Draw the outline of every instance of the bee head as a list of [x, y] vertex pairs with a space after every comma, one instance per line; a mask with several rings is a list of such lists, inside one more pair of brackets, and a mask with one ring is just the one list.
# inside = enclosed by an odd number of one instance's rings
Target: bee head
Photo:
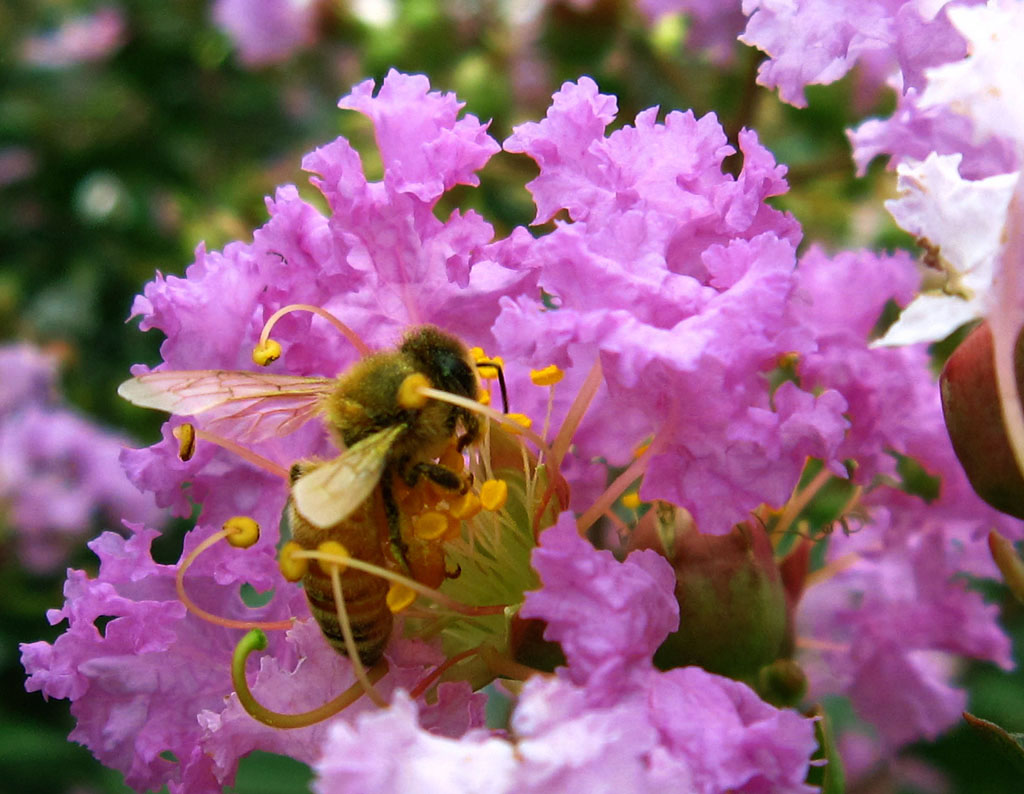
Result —
[[458, 339], [432, 326], [421, 326], [411, 331], [405, 338], [400, 348], [402, 353], [411, 357], [416, 364], [418, 369], [428, 377], [435, 387], [465, 397], [475, 398], [477, 394], [477, 379], [466, 348]]

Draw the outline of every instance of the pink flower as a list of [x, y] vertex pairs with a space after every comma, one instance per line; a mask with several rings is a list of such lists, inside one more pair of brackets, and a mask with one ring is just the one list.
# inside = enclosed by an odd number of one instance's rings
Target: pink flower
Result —
[[803, 782], [815, 743], [812, 721], [791, 711], [778, 710], [762, 702], [747, 686], [691, 667], [660, 673], [651, 666], [650, 654], [672, 628], [678, 614], [672, 591], [674, 578], [668, 564], [654, 552], [636, 552], [620, 564], [579, 537], [571, 516], [563, 514], [558, 524], [545, 532], [533, 558], [544, 587], [528, 595], [521, 614], [548, 621], [547, 638], [560, 640], [570, 663], [556, 678], [534, 677], [526, 684], [511, 717], [509, 740], [474, 731], [457, 740], [437, 738], [417, 727], [415, 705], [400, 697], [389, 711], [361, 716], [351, 725], [338, 723], [329, 735], [322, 760], [316, 764], [318, 792], [407, 791], [428, 784], [437, 791], [466, 792], [622, 791], [679, 790], [699, 792], [813, 792]]
[[56, 389], [56, 361], [28, 344], [0, 347], [0, 466], [0, 501], [4, 506], [5, 519], [16, 541], [20, 562], [36, 572], [57, 571], [66, 561], [70, 551], [93, 533], [97, 526], [119, 527], [123, 520], [162, 524], [163, 516], [150, 496], [141, 492], [125, 477], [118, 464], [119, 455], [128, 440], [98, 426], [60, 404]]
[[256, 3], [246, 0], [216, 0], [212, 12], [214, 21], [231, 38], [238, 50], [241, 61], [249, 67], [259, 67], [283, 61], [298, 49], [312, 45], [316, 38], [317, 0], [260, 0]]
[[102, 60], [108, 57], [121, 47], [125, 39], [125, 23], [121, 11], [115, 6], [102, 7], [94, 13], [68, 19], [55, 30], [29, 38], [21, 44], [21, 57], [26, 63], [47, 68], [64, 68], [78, 64]]

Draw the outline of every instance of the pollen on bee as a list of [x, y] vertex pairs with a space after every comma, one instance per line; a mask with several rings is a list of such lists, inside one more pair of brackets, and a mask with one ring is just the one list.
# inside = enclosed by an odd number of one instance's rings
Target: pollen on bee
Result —
[[417, 537], [426, 540], [434, 540], [439, 538], [445, 534], [449, 528], [449, 524], [447, 516], [437, 511], [429, 511], [413, 516], [411, 520], [414, 532]]
[[508, 498], [508, 485], [505, 480], [492, 480], [484, 481], [481, 487], [480, 492], [480, 501], [483, 508], [493, 512], [501, 510], [507, 502]]
[[304, 577], [308, 568], [308, 559], [295, 554], [304, 550], [302, 546], [294, 541], [289, 541], [282, 546], [279, 555], [279, 568], [286, 581], [297, 582]]
[[413, 410], [419, 409], [426, 405], [428, 398], [422, 393], [422, 389], [431, 388], [430, 380], [423, 373], [417, 372], [405, 377], [398, 390], [397, 401], [402, 408]]
[[386, 598], [386, 602], [389, 609], [392, 613], [398, 613], [410, 606], [416, 598], [416, 593], [409, 587], [403, 584], [395, 582], [391, 584], [388, 590]]
[[[316, 550], [319, 554], [336, 558], [350, 558], [349, 553], [345, 546], [337, 541], [330, 540], [320, 543]], [[340, 571], [345, 569], [346, 564], [335, 559], [327, 560], [319, 559], [318, 563], [323, 571], [329, 573], [332, 566], [336, 566]]]
[[178, 456], [180, 460], [184, 462], [188, 461], [193, 457], [196, 446], [196, 438], [195, 427], [190, 423], [185, 423], [176, 427], [172, 430], [172, 434], [179, 442], [179, 449]]
[[253, 350], [252, 354], [252, 358], [255, 363], [260, 366], [266, 366], [280, 357], [282, 352], [281, 345], [275, 340], [269, 338], [258, 343]]
[[538, 386], [551, 386], [556, 384], [561, 381], [564, 376], [564, 372], [553, 364], [541, 369], [535, 369], [531, 370], [530, 375], [531, 381]]
[[245, 516], [236, 516], [225, 522], [222, 528], [228, 532], [226, 539], [231, 546], [239, 548], [249, 548], [258, 541], [260, 533], [259, 524], [252, 518]]

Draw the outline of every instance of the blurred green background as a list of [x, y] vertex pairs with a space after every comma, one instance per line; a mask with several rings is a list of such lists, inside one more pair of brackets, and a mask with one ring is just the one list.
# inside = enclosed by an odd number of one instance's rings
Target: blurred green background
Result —
[[[588, 74], [619, 100], [619, 127], [648, 106], [715, 113], [732, 137], [743, 126], [756, 128], [765, 144], [790, 168], [791, 193], [776, 202], [802, 222], [807, 238], [830, 248], [912, 246], [881, 208], [895, 182], [876, 163], [865, 179], [855, 179], [844, 130], [864, 116], [891, 111], [891, 95], [863, 96], [855, 75], [830, 87], [810, 89], [808, 109], [789, 108], [752, 82], [761, 54], [739, 45], [725, 66], [686, 46], [686, 20], [672, 15], [652, 26], [629, 1], [598, 0], [586, 11], [552, 1], [531, 20], [514, 19], [506, 2], [393, 2], [389, 19], [367, 17], [368, 4], [324, 3], [317, 8], [313, 43], [276, 63], [255, 67], [243, 65], [230, 38], [212, 23], [212, 1], [107, 3], [5, 0], [0, 15], [0, 341], [29, 340], [60, 355], [63, 393], [68, 404], [103, 425], [123, 430], [144, 444], [156, 440], [161, 416], [133, 408], [114, 395], [133, 362], [157, 363], [160, 338], [125, 325], [133, 298], [154, 273], [182, 274], [200, 240], [214, 250], [235, 239], [246, 240], [267, 219], [263, 199], [281, 183], [295, 182], [309, 199], [317, 198], [299, 167], [302, 154], [342, 133], [355, 142], [374, 174], [372, 131], [361, 115], [336, 109], [336, 101], [359, 80], [382, 77], [389, 68], [426, 73], [435, 89], [455, 91], [472, 113], [492, 120], [491, 133], [500, 141], [521, 121], [541, 118], [560, 82]], [[57, 637], [61, 628], [47, 625], [44, 611], [62, 604], [63, 575], [31, 575], [19, 565], [8, 527], [0, 516], [0, 746], [1, 790], [27, 792], [123, 792], [120, 774], [103, 768], [82, 748], [65, 740], [73, 724], [67, 705], [26, 693], [16, 643]], [[499, 233], [531, 220], [534, 208], [523, 186], [536, 172], [528, 158], [498, 154], [484, 170], [482, 189], [457, 189], [442, 201], [480, 209]], [[999, 756], [962, 727], [939, 742], [913, 751], [948, 772], [955, 792], [1013, 791], [1015, 778]], [[31, 49], [78, 15], [115, 8], [123, 27], [110, 51], [70, 64], [42, 63]], [[1024, 731], [1024, 678], [980, 666], [967, 671], [974, 712], [1014, 729]], [[310, 771], [292, 760], [257, 753], [243, 763], [235, 791], [247, 793], [306, 791]], [[158, 552], [163, 563], [178, 560], [183, 524], [172, 524]], [[1006, 621], [1016, 632], [1018, 659], [1024, 654], [1024, 616], [1007, 601]], [[95, 569], [84, 542], [67, 564]]]

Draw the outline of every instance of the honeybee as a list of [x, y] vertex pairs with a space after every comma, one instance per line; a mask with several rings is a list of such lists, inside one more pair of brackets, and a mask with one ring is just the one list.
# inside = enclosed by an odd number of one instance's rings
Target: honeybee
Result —
[[[292, 465], [288, 515], [294, 541], [311, 550], [327, 539], [340, 541], [352, 556], [380, 566], [397, 566], [408, 571], [402, 534], [403, 517], [393, 491], [396, 479], [413, 488], [422, 477], [451, 492], [465, 492], [469, 482], [458, 472], [435, 461], [454, 441], [459, 452], [478, 437], [479, 421], [472, 411], [437, 399], [409, 399], [409, 384], [427, 382], [431, 387], [475, 400], [479, 390], [475, 366], [461, 341], [431, 325], [410, 329], [397, 349], [369, 354], [336, 378], [284, 376], [244, 371], [205, 370], [153, 372], [130, 379], [120, 386], [117, 393], [132, 403], [185, 416], [209, 414], [208, 430], [228, 428], [231, 435], [253, 441], [290, 433], [318, 414], [344, 451], [331, 461], [305, 460]], [[349, 569], [342, 574], [342, 590], [361, 662], [370, 667], [378, 661], [391, 633], [392, 615], [386, 603], [387, 582], [371, 574]], [[302, 580], [310, 607], [325, 636], [340, 653], [345, 653], [329, 576], [317, 565], [311, 565]]]

